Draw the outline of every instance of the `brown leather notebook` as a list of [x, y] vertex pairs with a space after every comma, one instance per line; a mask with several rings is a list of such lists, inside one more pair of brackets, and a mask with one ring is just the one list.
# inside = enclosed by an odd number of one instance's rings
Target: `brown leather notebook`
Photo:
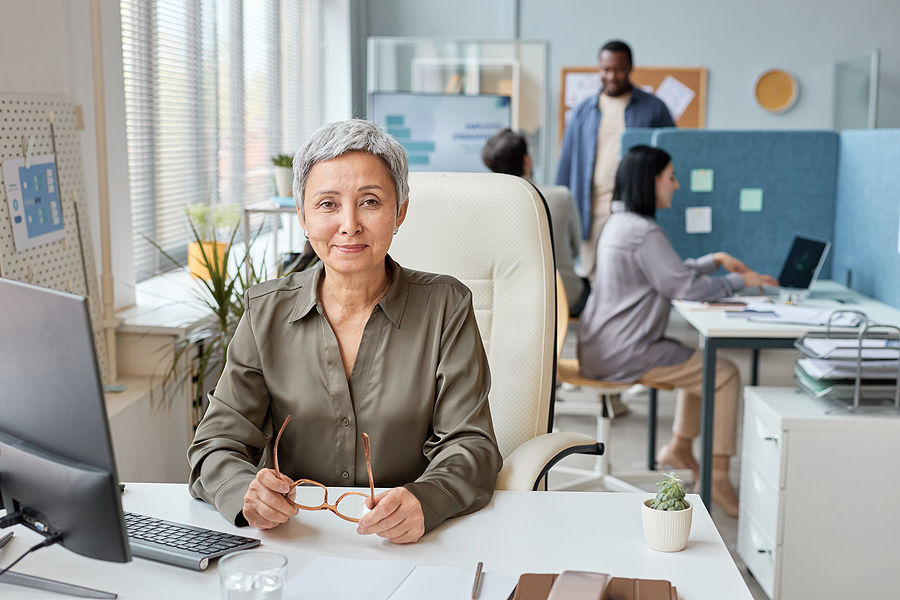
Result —
[[[652, 580], [612, 577], [608, 583], [604, 597], [596, 600], [678, 600], [676, 588], [667, 580]], [[537, 574], [527, 573], [520, 576], [514, 595], [512, 600], [546, 600], [558, 574]]]

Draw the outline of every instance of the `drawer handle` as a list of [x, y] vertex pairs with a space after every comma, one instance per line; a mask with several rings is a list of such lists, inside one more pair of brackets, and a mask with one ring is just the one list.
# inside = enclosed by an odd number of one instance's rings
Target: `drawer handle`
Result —
[[778, 435], [773, 435], [771, 436], [767, 436], [763, 438], [766, 441], [771, 441], [776, 443], [780, 440]]
[[772, 554], [772, 550], [770, 549], [758, 549], [757, 553], [758, 552], [760, 554]]

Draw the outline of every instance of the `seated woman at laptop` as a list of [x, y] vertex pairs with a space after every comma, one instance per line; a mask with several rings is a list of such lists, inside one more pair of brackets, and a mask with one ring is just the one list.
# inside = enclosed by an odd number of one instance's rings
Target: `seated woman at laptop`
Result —
[[[376, 504], [359, 522], [358, 533], [378, 535], [396, 543], [414, 542], [447, 518], [476, 511], [490, 500], [502, 461], [493, 431], [488, 398], [490, 383], [487, 359], [475, 318], [471, 292], [453, 277], [417, 272], [400, 266], [386, 254], [406, 215], [409, 193], [407, 156], [400, 143], [376, 125], [359, 119], [325, 125], [315, 133], [294, 158], [294, 189], [300, 223], [321, 263], [312, 269], [256, 285], [246, 293], [246, 309], [229, 346], [226, 365], [189, 449], [191, 495], [211, 503], [230, 521], [269, 530], [298, 514], [288, 487], [293, 479], [312, 479], [326, 486], [368, 486], [367, 462], [360, 434], [366, 432], [371, 440], [371, 462], [375, 486], [391, 488], [375, 497]], [[273, 461], [274, 441], [289, 416], [293, 417], [279, 442], [277, 461]]]
[[[730, 296], [746, 286], [778, 285], [774, 278], [754, 272], [736, 258], [721, 252], [683, 261], [674, 250], [663, 228], [655, 220], [655, 210], [668, 208], [678, 184], [670, 156], [662, 150], [640, 145], [626, 153], [616, 174], [611, 216], [606, 224], [599, 241], [595, 282], [580, 319], [578, 354], [583, 376], [613, 382], [633, 382], [669, 384], [679, 389], [671, 443], [662, 448], [656, 460], [662, 465], [692, 469], [697, 475], [698, 465], [691, 451], [691, 442], [700, 432], [702, 357], [695, 349], [665, 337], [671, 299], [710, 301]], [[736, 417], [740, 380], [736, 366], [720, 357], [716, 365], [716, 393], [712, 498], [728, 515], [737, 516], [738, 497], [727, 476], [730, 457], [735, 453]], [[721, 266], [730, 272], [723, 277], [709, 276]]]

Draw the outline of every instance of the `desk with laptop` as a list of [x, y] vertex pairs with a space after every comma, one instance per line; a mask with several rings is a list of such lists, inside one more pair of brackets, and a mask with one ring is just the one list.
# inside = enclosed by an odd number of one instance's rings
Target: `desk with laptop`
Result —
[[[751, 362], [751, 387], [758, 384], [758, 351], [762, 349], [791, 349], [795, 339], [809, 332], [826, 330], [828, 326], [792, 322], [788, 320], [760, 320], [741, 318], [741, 313], [712, 306], [710, 310], [696, 310], [675, 302], [674, 308], [699, 334], [703, 363], [703, 372], [701, 422], [702, 450], [700, 465], [700, 496], [708, 507], [711, 499], [712, 445], [714, 416], [715, 366], [717, 350], [721, 348], [749, 349], [753, 351]], [[797, 236], [779, 277], [779, 282], [789, 285], [769, 293], [773, 302], [780, 298], [802, 298], [802, 307], [815, 308], [831, 311], [858, 311], [864, 313], [868, 319], [879, 324], [900, 325], [900, 311], [832, 281], [816, 281], [830, 246], [830, 242]]]

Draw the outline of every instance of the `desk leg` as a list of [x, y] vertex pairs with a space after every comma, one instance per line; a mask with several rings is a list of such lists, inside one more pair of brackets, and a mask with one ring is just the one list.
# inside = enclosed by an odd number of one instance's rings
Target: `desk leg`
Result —
[[652, 471], [656, 470], [656, 444], [657, 422], [658, 390], [654, 388], [649, 388], [648, 423], [648, 470]]
[[703, 376], [701, 400], [702, 444], [702, 452], [700, 464], [700, 496], [707, 509], [711, 511], [711, 481], [713, 450], [714, 411], [716, 363], [716, 344], [714, 339], [701, 337], [701, 343], [703, 350]]
[[758, 370], [759, 354], [760, 350], [757, 348], [751, 349], [751, 365], [750, 386], [758, 386]]

